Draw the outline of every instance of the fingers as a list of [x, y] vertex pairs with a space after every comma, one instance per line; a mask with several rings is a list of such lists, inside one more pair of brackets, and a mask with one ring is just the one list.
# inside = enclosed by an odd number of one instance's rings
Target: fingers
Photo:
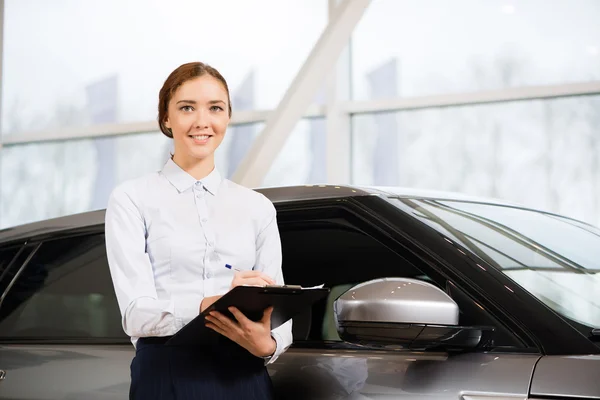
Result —
[[229, 307], [229, 310], [240, 324], [244, 325], [253, 321], [247, 318], [244, 314], [235, 307]]
[[206, 322], [205, 323], [206, 326], [214, 330], [222, 335], [227, 337], [233, 340], [242, 333], [242, 329], [239, 323], [234, 321], [222, 314], [218, 312], [212, 312], [205, 317]]
[[276, 283], [272, 278], [265, 274], [262, 274], [262, 278], [266, 281], [267, 281], [269, 285], [275, 285]]
[[[246, 317], [237, 307], [229, 307], [228, 309], [232, 314], [236, 321], [234, 321], [219, 312], [212, 312], [206, 316], [206, 320], [224, 331], [236, 331], [240, 329], [245, 329], [255, 322]], [[270, 331], [270, 319], [273, 311], [273, 307], [270, 307], [264, 310], [263, 316], [260, 321], [261, 324], [267, 324]]]
[[243, 279], [237, 278], [232, 281], [232, 287], [240, 286], [244, 285], [251, 286], [265, 286], [270, 284], [269, 281], [264, 280], [260, 277], [256, 277], [252, 278], [247, 278]]
[[237, 277], [244, 279], [244, 280], [252, 278], [259, 278], [265, 281], [266, 283], [270, 285], [274, 285], [275, 281], [269, 276], [259, 271], [249, 270], [251, 271], [244, 271], [238, 272], [236, 273]]
[[209, 322], [205, 324], [207, 328], [209, 328], [224, 336], [227, 336], [225, 332], [220, 328], [214, 324]]
[[228, 310], [235, 316], [236, 321], [225, 316], [224, 314], [214, 311], [207, 315], [205, 323], [206, 327], [235, 342], [255, 356], [262, 356], [273, 353], [276, 349], [276, 341], [271, 337], [270, 324], [270, 318], [273, 311], [273, 307], [269, 307], [264, 311], [262, 320], [258, 322], [254, 322], [247, 318], [240, 310], [235, 307], [229, 307]]
[[254, 277], [256, 278], [251, 278], [240, 280], [240, 285], [263, 286], [265, 286], [270, 284], [269, 282], [259, 277]]
[[223, 315], [219, 313], [211, 313], [205, 317], [206, 320], [215, 325], [219, 328], [224, 330], [225, 329], [226, 329], [229, 324], [228, 323], [229, 318], [228, 318]]

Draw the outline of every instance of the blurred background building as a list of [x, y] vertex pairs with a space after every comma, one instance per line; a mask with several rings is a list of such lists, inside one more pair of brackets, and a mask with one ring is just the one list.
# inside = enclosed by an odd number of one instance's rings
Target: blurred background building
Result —
[[[338, 58], [304, 74], [323, 73], [322, 82], [290, 132], [279, 132], [287, 137], [265, 172], [253, 180], [263, 186], [330, 183], [424, 188], [498, 198], [600, 224], [600, 0], [371, 0], [354, 24]], [[313, 55], [333, 21], [343, 2], [332, 0], [102, 0], [3, 0], [2, 22], [0, 192], [0, 228], [105, 207], [110, 190], [118, 183], [161, 168], [171, 151], [171, 142], [160, 133], [156, 122], [158, 91], [167, 75], [182, 63], [201, 60], [219, 69], [229, 82], [235, 116], [217, 156], [218, 168], [232, 178], [275, 112], [281, 112], [284, 95], [293, 96], [294, 84]]]

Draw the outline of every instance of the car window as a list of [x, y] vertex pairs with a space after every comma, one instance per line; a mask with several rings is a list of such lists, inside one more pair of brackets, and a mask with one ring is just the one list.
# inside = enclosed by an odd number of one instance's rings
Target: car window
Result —
[[340, 340], [335, 325], [333, 311], [333, 303], [339, 296], [358, 283], [381, 277], [406, 277], [415, 278], [422, 277], [428, 279], [422, 271], [393, 251], [373, 238], [359, 231], [339, 224], [323, 222], [315, 222], [298, 225], [285, 225], [280, 228], [283, 256], [283, 271], [286, 282], [308, 286], [324, 284], [332, 290], [327, 298], [313, 307], [310, 318], [304, 313], [299, 321], [294, 318], [294, 340]]
[[600, 230], [576, 221], [538, 211], [488, 204], [453, 201], [392, 199], [392, 203], [403, 206], [407, 205], [413, 209], [413, 215], [480, 257], [549, 307], [569, 320], [576, 321], [575, 327], [585, 326], [581, 333], [588, 335], [592, 328], [600, 327], [600, 298], [597, 294], [600, 290]]
[[336, 299], [356, 284], [377, 278], [388, 277], [399, 277], [416, 279], [429, 282], [448, 293], [456, 302], [460, 310], [459, 325], [485, 325], [497, 327], [494, 339], [496, 347], [523, 347], [522, 343], [468, 295], [452, 285], [452, 291], [446, 279], [437, 277], [434, 281], [423, 264], [416, 265], [401, 254], [404, 250], [398, 247], [392, 249], [364, 231], [350, 228], [347, 224], [314, 221], [308, 223], [280, 225], [283, 255], [283, 271], [286, 282], [306, 286], [323, 284], [331, 289], [329, 296], [310, 310], [294, 320], [294, 341], [340, 341], [335, 324], [333, 304]]
[[122, 330], [120, 314], [113, 289], [107, 262], [103, 235], [87, 235], [60, 239], [44, 242], [29, 261], [8, 292], [1, 307], [0, 332], [0, 339], [56, 339], [67, 340], [96, 339], [100, 338], [113, 339], [127, 338]]

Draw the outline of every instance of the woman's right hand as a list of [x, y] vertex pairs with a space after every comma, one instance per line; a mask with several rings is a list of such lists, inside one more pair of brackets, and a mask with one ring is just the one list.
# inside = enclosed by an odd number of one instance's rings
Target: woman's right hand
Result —
[[236, 271], [233, 279], [231, 285], [232, 289], [237, 286], [247, 285], [248, 286], [259, 286], [274, 285], [275, 281], [267, 275], [259, 271], [249, 270], [251, 271]]

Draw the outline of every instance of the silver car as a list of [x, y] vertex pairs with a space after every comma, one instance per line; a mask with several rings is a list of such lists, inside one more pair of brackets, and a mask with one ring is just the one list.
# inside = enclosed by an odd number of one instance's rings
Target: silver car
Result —
[[[293, 319], [294, 345], [269, 369], [278, 399], [434, 399], [439, 400], [600, 399], [600, 231], [592, 226], [561, 216], [492, 201], [445, 194], [404, 191], [394, 189], [327, 186], [259, 189], [276, 204], [283, 249], [283, 270], [287, 283], [311, 286], [323, 284], [331, 289], [329, 297]], [[12, 228], [0, 231], [0, 399], [127, 399], [134, 349], [123, 331], [106, 259], [103, 228], [104, 211], [95, 211]]]

